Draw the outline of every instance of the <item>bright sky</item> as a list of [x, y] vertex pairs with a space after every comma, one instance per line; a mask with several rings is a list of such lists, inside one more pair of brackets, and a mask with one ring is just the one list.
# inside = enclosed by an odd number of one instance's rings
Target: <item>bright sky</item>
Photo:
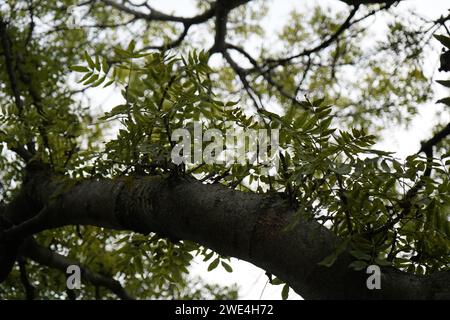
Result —
[[[193, 274], [199, 275], [208, 281], [225, 285], [236, 283], [240, 286], [240, 299], [281, 299], [281, 286], [272, 286], [267, 283], [267, 278], [264, 271], [246, 262], [233, 259], [232, 264], [234, 273], [228, 273], [219, 268], [211, 272], [207, 272], [207, 265], [199, 260], [194, 262]], [[415, 152], [419, 149], [421, 141], [430, 137], [433, 127], [438, 121], [436, 114], [441, 108], [431, 103], [422, 107], [418, 115], [412, 122], [409, 129], [397, 128], [391, 128], [387, 131], [385, 140], [376, 146], [380, 149], [396, 152], [398, 157], [402, 158]], [[281, 29], [290, 11], [296, 9], [301, 12], [315, 4], [319, 3], [334, 10], [346, 9], [347, 5], [337, 0], [322, 0], [318, 1], [310, 0], [269, 0], [270, 10], [263, 24], [270, 33]], [[425, 17], [436, 19], [441, 15], [447, 14], [450, 4], [449, 0], [407, 0], [401, 2], [398, 8], [404, 10], [411, 9]], [[161, 1], [154, 0], [149, 2], [157, 9], [168, 13], [172, 12], [178, 15], [187, 16], [193, 16], [197, 11], [191, 0], [167, 0]], [[118, 103], [117, 96], [110, 89], [101, 91], [93, 90], [90, 94], [93, 98], [94, 103], [104, 109], [109, 109]], [[435, 62], [438, 58], [438, 54], [434, 57], [430, 57], [431, 65], [427, 66], [430, 70], [435, 67]], [[383, 25], [385, 21], [379, 18], [373, 22], [377, 27]], [[301, 299], [291, 291], [288, 299]], [[443, 90], [436, 86], [438, 96], [442, 96]], [[443, 113], [440, 120], [444, 117], [448, 120], [450, 115]]]

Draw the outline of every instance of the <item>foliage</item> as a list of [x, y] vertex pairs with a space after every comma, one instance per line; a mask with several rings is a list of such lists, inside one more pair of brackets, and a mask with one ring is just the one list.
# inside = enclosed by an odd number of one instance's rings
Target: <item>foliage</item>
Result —
[[[33, 14], [51, 24], [51, 30], [36, 31], [43, 37], [29, 37], [28, 7], [20, 2], [8, 1], [6, 8], [0, 7], [0, 18], [8, 17], [14, 63], [20, 79], [18, 87], [25, 107], [21, 110], [14, 99], [14, 87], [2, 84], [10, 82], [4, 54], [0, 59], [1, 141], [0, 177], [4, 186], [3, 201], [9, 201], [19, 190], [24, 164], [10, 151], [35, 139], [36, 157], [51, 165], [52, 169], [75, 179], [145, 175], [192, 175], [206, 183], [215, 182], [246, 192], [285, 194], [298, 213], [289, 228], [295, 227], [302, 217], [319, 221], [343, 239], [341, 246], [320, 263], [330, 267], [344, 250], [349, 250], [355, 259], [348, 267], [360, 270], [371, 264], [388, 265], [417, 274], [427, 274], [448, 269], [450, 264], [450, 182], [449, 175], [450, 153], [443, 147], [430, 157], [417, 154], [401, 159], [374, 147], [380, 129], [387, 121], [406, 122], [417, 112], [416, 107], [432, 98], [427, 86], [430, 80], [423, 72], [424, 51], [419, 46], [422, 40], [411, 22], [405, 23], [399, 16], [390, 24], [387, 39], [374, 45], [367, 58], [359, 45], [367, 36], [363, 27], [356, 27], [327, 50], [302, 56], [293, 63], [271, 67], [267, 56], [283, 57], [299, 49], [298, 43], [313, 42], [337, 31], [345, 18], [343, 13], [332, 14], [318, 7], [307, 13], [293, 12], [289, 22], [278, 35], [282, 50], [274, 53], [268, 48], [262, 48], [257, 62], [269, 67], [270, 79], [256, 75], [251, 81], [257, 96], [265, 102], [273, 97], [282, 110], [278, 112], [253, 105], [250, 94], [244, 94], [231, 67], [211, 68], [208, 51], [189, 48], [190, 43], [178, 50], [147, 50], [149, 35], [159, 33], [150, 27], [144, 37], [124, 44], [126, 36], [118, 37], [127, 18], [125, 13], [110, 14], [100, 3], [92, 6], [87, 19], [92, 25], [117, 25], [111, 28], [66, 27], [66, 10], [76, 2], [65, 0], [36, 4]], [[189, 268], [196, 255], [208, 263], [208, 272], [219, 267], [231, 273], [230, 259], [189, 241], [172, 241], [153, 234], [147, 236], [87, 227], [73, 226], [38, 234], [37, 242], [78, 261], [90, 269], [117, 278], [140, 298], [237, 298], [237, 287], [221, 288], [189, 277]], [[275, 170], [257, 162], [174, 165], [169, 157], [174, 144], [170, 137], [173, 131], [181, 127], [193, 130], [194, 121], [201, 121], [205, 129], [214, 128], [225, 134], [226, 130], [279, 129], [279, 167]], [[35, 263], [28, 263], [28, 271], [42, 298], [67, 298], [64, 275], [54, 270], [50, 271]], [[91, 111], [81, 94], [86, 90], [109, 90], [121, 91], [121, 102], [102, 115]], [[0, 288], [1, 298], [18, 299], [23, 295], [17, 267]], [[232, 20], [235, 39], [264, 34], [258, 23], [244, 24]], [[80, 292], [79, 298], [114, 298], [107, 290], [85, 285]], [[262, 6], [238, 8], [257, 22], [258, 12], [268, 9]], [[157, 26], [173, 37], [174, 27], [162, 24]], [[449, 49], [450, 38], [441, 35], [435, 37]], [[288, 96], [296, 96], [301, 92], [308, 94], [294, 103]], [[289, 286], [283, 283], [282, 296], [288, 298]], [[288, 95], [278, 91], [273, 81], [285, 89]], [[113, 138], [107, 138], [107, 128], [116, 133]], [[440, 84], [450, 88], [450, 81], [440, 80]], [[299, 77], [304, 74], [305, 78], [299, 90]], [[352, 71], [357, 79], [344, 76]], [[450, 105], [447, 97], [438, 102]], [[275, 279], [272, 284], [282, 284], [281, 280]], [[395, 54], [404, 48], [405, 55]]]

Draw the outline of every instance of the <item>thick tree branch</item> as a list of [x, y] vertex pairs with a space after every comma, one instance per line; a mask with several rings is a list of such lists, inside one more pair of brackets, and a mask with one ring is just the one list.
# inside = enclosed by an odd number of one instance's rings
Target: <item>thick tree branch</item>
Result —
[[[450, 280], [450, 272], [443, 272], [425, 277], [408, 274], [389, 268], [382, 268], [382, 290], [368, 290], [366, 286], [367, 274], [347, 268], [352, 259], [348, 253], [343, 253], [331, 268], [325, 268], [317, 264], [332, 252], [339, 242], [332, 232], [316, 222], [303, 219], [289, 232], [286, 227], [291, 224], [295, 213], [286, 200], [278, 197], [235, 191], [219, 185], [205, 185], [193, 179], [184, 178], [142, 177], [132, 180], [118, 179], [114, 180], [104, 179], [80, 182], [70, 190], [52, 200], [51, 193], [61, 188], [62, 181], [52, 178], [45, 180], [37, 176], [29, 179], [27, 193], [27, 203], [33, 203], [38, 209], [47, 206], [47, 217], [40, 226], [40, 230], [72, 224], [92, 225], [121, 230], [131, 230], [145, 234], [152, 232], [169, 237], [194, 241], [213, 249], [224, 255], [236, 257], [250, 262], [281, 278], [305, 298], [406, 299], [423, 299], [450, 298], [450, 289], [447, 285]], [[19, 199], [10, 204], [6, 214], [14, 216], [14, 208], [20, 208]]]

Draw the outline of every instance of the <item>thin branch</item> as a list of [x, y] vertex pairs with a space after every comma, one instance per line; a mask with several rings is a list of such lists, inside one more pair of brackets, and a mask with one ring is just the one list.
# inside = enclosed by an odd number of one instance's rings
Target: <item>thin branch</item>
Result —
[[[240, 53], [249, 60], [249, 61], [253, 66], [252, 70], [257, 69], [270, 86], [274, 87], [282, 96], [290, 100], [294, 104], [303, 108], [303, 107], [297, 99], [295, 95], [293, 96], [285, 91], [284, 87], [274, 80], [271, 75], [270, 70], [264, 71], [262, 69], [258, 64], [256, 60], [246, 51], [242, 48], [238, 46], [231, 44], [225, 44], [226, 49], [231, 49], [236, 51]], [[247, 70], [240, 68], [244, 74], [244, 78], [248, 70]], [[232, 69], [237, 70], [236, 67]]]
[[123, 4], [114, 1], [108, 0], [101, 0], [103, 3], [123, 12], [130, 14], [134, 16], [138, 19], [143, 19], [149, 21], [157, 21], [176, 22], [186, 24], [199, 24], [205, 22], [214, 16], [215, 10], [215, 3], [207, 10], [200, 14], [196, 16], [192, 17], [184, 17], [169, 15], [152, 8], [148, 5], [146, 7], [150, 9], [150, 13], [145, 13], [131, 8]]
[[302, 56], [308, 56], [314, 53], [326, 48], [335, 41], [336, 41], [343, 32], [353, 25], [352, 20], [359, 8], [357, 4], [350, 12], [347, 18], [335, 33], [331, 35], [324, 41], [318, 45], [310, 49], [307, 49], [297, 54], [287, 57], [280, 59], [268, 59], [265, 64], [269, 64], [270, 65], [274, 64], [278, 65], [282, 65], [286, 64], [292, 60], [298, 58]]
[[112, 278], [92, 271], [87, 268], [80, 265], [79, 263], [53, 251], [37, 244], [34, 240], [28, 240], [20, 250], [21, 255], [28, 257], [38, 263], [61, 271], [66, 273], [67, 268], [71, 265], [78, 265], [81, 271], [81, 275], [84, 280], [96, 286], [101, 286], [108, 289], [120, 298], [124, 300], [134, 300], [135, 298], [128, 294], [126, 290], [122, 286], [119, 281]]
[[34, 286], [32, 286], [29, 280], [26, 268], [25, 262], [23, 258], [19, 258], [18, 261], [20, 275], [20, 279], [25, 291], [26, 296], [26, 300], [34, 300], [35, 296], [35, 290]]
[[166, 44], [164, 44], [160, 46], [146, 46], [141, 49], [143, 50], [167, 50], [172, 49], [177, 47], [183, 42], [186, 37], [191, 26], [191, 24], [184, 23], [184, 27], [183, 32], [174, 40]]
[[349, 5], [354, 5], [352, 6], [359, 5], [380, 4], [383, 4], [392, 5], [397, 2], [397, 3], [401, 1], [399, 0], [339, 0]]
[[450, 123], [448, 123], [444, 128], [439, 131], [431, 138], [425, 142], [421, 144], [421, 149], [420, 147], [419, 153], [421, 152], [425, 152], [425, 153], [430, 149], [436, 145], [448, 136], [450, 135]]
[[450, 135], [450, 122], [446, 127], [436, 133], [433, 137], [422, 144], [420, 149], [417, 153], [425, 152], [427, 159], [427, 165], [425, 170], [419, 181], [407, 192], [402, 200], [403, 204], [403, 210], [393, 219], [384, 225], [375, 230], [367, 232], [371, 234], [376, 234], [387, 230], [392, 227], [411, 212], [412, 206], [411, 200], [417, 195], [420, 190], [425, 184], [425, 178], [429, 178], [431, 174], [433, 157], [433, 147], [436, 145], [449, 135]]
[[236, 73], [241, 81], [243, 85], [245, 90], [249, 96], [253, 103], [256, 109], [259, 110], [263, 109], [261, 99], [251, 86], [246, 77], [246, 73], [244, 69], [239, 66], [232, 58], [226, 49], [222, 53], [225, 59]]
[[30, 17], [30, 22], [27, 36], [25, 41], [25, 45], [28, 45], [32, 37], [35, 26], [34, 17], [34, 13], [33, 2], [32, 0], [28, 0], [28, 10]]
[[3, 50], [3, 54], [5, 58], [6, 69], [11, 87], [12, 92], [15, 100], [15, 103], [17, 107], [19, 112], [19, 117], [22, 113], [24, 108], [18, 84], [17, 79], [14, 72], [14, 65], [13, 60], [10, 40], [7, 34], [7, 25], [0, 16], [0, 37], [1, 43]]

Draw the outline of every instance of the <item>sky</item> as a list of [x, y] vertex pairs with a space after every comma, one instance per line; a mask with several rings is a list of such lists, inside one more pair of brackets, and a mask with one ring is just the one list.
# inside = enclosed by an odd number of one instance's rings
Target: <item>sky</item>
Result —
[[[207, 281], [224, 285], [238, 284], [240, 288], [239, 295], [240, 299], [281, 299], [281, 286], [273, 286], [267, 283], [265, 272], [249, 263], [232, 259], [233, 272], [229, 273], [219, 268], [207, 273], [208, 264], [204, 263], [200, 259], [194, 261], [191, 274], [200, 276]], [[412, 121], [408, 128], [388, 128], [382, 141], [376, 145], [376, 148], [388, 151], [395, 151], [397, 157], [402, 158], [414, 153], [420, 148], [420, 142], [429, 138], [435, 124], [444, 117], [449, 121], [449, 115], [445, 113], [438, 118], [437, 113], [441, 108], [431, 102], [419, 109], [419, 113]], [[290, 11], [294, 9], [301, 12], [307, 8], [319, 3], [325, 7], [334, 10], [348, 9], [347, 5], [337, 0], [275, 0], [269, 0], [269, 13], [263, 20], [263, 24], [269, 34], [282, 28]], [[450, 7], [450, 0], [405, 0], [399, 4], [398, 9], [404, 10], [411, 9], [424, 17], [436, 19], [441, 15], [447, 14]], [[158, 10], [183, 16], [191, 16], [196, 14], [197, 10], [191, 0], [154, 0], [149, 2]], [[102, 91], [94, 90], [88, 92], [96, 106], [106, 111], [119, 103], [117, 94], [112, 91], [103, 89]], [[382, 18], [377, 18], [372, 21], [374, 30], [381, 30], [386, 21]], [[434, 57], [430, 57], [430, 65], [425, 66], [428, 72], [432, 72], [436, 66], [435, 62], [438, 58], [438, 54]], [[291, 290], [288, 299], [302, 299]], [[436, 85], [437, 97], [442, 96], [443, 90]]]

